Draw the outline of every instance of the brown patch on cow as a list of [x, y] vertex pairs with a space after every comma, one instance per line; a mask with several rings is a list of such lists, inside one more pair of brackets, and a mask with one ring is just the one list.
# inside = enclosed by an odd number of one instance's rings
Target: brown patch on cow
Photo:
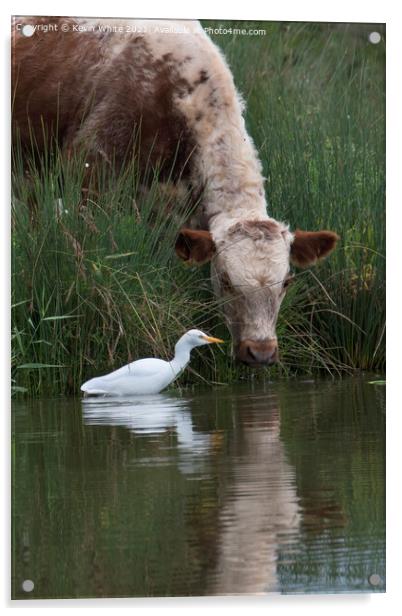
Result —
[[199, 78], [193, 82], [195, 87], [209, 80], [209, 76], [206, 70], [204, 69], [202, 69], [199, 74]]
[[193, 92], [194, 91], [194, 87], [185, 79], [180, 77], [177, 77], [174, 82], [174, 86], [176, 91], [179, 98], [183, 98], [187, 96]]
[[210, 108], [214, 108], [219, 106], [219, 103], [217, 95], [216, 96], [217, 88], [215, 87], [213, 88], [212, 88], [209, 94], [209, 101], [208, 105]]
[[271, 239], [277, 236], [282, 232], [283, 228], [279, 223], [274, 220], [270, 219], [268, 220], [247, 220], [239, 222], [229, 228], [228, 235], [235, 235], [239, 234], [250, 237], [253, 239]]
[[269, 283], [269, 277], [266, 275], [260, 275], [255, 277], [258, 284], [262, 287], [264, 287], [268, 285]]
[[222, 272], [219, 276], [219, 281], [220, 287], [223, 293], [233, 294], [234, 293], [234, 289], [230, 279], [227, 273], [226, 272]]
[[[119, 170], [135, 153], [141, 172], [157, 167], [161, 179], [171, 178], [174, 182], [189, 176], [191, 156], [195, 149], [195, 139], [185, 117], [178, 108], [174, 98], [187, 96], [193, 89], [193, 85], [180, 76], [171, 53], [155, 59], [144, 36], [132, 36], [116, 51], [117, 39], [111, 32], [100, 38], [96, 32], [74, 32], [73, 27], [80, 22], [70, 18], [34, 18], [37, 25], [53, 24], [58, 27], [57, 34], [38, 31], [31, 37], [25, 37], [19, 32], [14, 33], [12, 53], [13, 139], [19, 138], [26, 153], [30, 154], [32, 134], [39, 153], [55, 140], [64, 151], [85, 147], [89, 159], [98, 162], [113, 161], [113, 166]], [[61, 23], [69, 24], [69, 32], [61, 32]]]
[[191, 263], [202, 264], [210, 261], [216, 250], [216, 248], [211, 234], [207, 231], [203, 230], [181, 229], [175, 244], [175, 250], [178, 257], [184, 261]]
[[330, 254], [334, 249], [338, 240], [341, 238], [335, 233], [327, 230], [312, 232], [297, 230], [294, 235], [294, 240], [291, 246], [290, 259], [293, 264], [301, 268], [309, 267]]
[[182, 60], [177, 63], [178, 66], [181, 67], [186, 64], [192, 61], [193, 58], [190, 56], [186, 55]]
[[277, 236], [283, 229], [281, 225], [276, 221], [272, 219], [267, 220], [259, 221], [253, 221], [256, 227], [264, 232], [268, 239], [273, 236]]

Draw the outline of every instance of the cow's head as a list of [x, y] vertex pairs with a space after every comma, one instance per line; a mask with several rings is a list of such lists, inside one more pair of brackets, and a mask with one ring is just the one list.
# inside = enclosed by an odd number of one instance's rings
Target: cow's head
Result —
[[290, 263], [302, 268], [311, 266], [329, 254], [334, 248], [338, 239], [337, 234], [331, 231], [308, 232], [297, 230], [293, 235], [286, 226], [272, 219], [266, 220], [248, 220], [237, 222], [215, 240], [209, 232], [186, 229], [180, 231], [176, 244], [176, 254], [185, 261], [200, 264], [211, 261], [212, 281], [216, 295], [221, 299], [226, 321], [232, 335], [235, 355], [240, 360], [250, 365], [275, 363], [278, 358], [278, 345], [276, 335], [276, 325], [279, 309], [292, 278], [289, 272]]

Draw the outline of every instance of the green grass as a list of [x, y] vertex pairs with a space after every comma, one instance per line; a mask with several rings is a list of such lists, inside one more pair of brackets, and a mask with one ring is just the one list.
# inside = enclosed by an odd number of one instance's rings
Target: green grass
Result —
[[[384, 44], [370, 45], [366, 36], [374, 27], [317, 24], [257, 24], [268, 29], [265, 37], [223, 36], [214, 37], [226, 54], [237, 85], [247, 101], [246, 121], [263, 163], [270, 215], [303, 229], [331, 228], [343, 238], [335, 253], [319, 267], [298, 274], [296, 284], [291, 286], [280, 314], [278, 329], [282, 363], [275, 369], [255, 371], [234, 365], [227, 346], [225, 351], [207, 348], [195, 353], [191, 368], [179, 383], [226, 382], [323, 370], [335, 374], [361, 369], [381, 372], [385, 368], [384, 335], [385, 311]], [[174, 257], [174, 237], [189, 211], [187, 195], [176, 197], [174, 207], [166, 211], [167, 196], [157, 180], [157, 169], [147, 194], [140, 188], [135, 160], [116, 178], [101, 177], [99, 194], [90, 194], [88, 207], [83, 207], [80, 190], [84, 170], [85, 152], [66, 163], [56, 148], [46, 153], [40, 165], [32, 163], [27, 175], [18, 145], [14, 143], [13, 162], [12, 267], [12, 374], [14, 389], [34, 395], [77, 393], [81, 381], [142, 356], [169, 356], [178, 337], [189, 327], [199, 327], [229, 340], [218, 301], [212, 296], [208, 267], [188, 268]], [[62, 198], [64, 211], [58, 211], [55, 201]], [[39, 204], [34, 213], [28, 204]]]

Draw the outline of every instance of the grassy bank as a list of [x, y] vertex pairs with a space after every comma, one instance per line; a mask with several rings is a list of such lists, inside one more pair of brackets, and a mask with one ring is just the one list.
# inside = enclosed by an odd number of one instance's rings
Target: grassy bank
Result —
[[[335, 374], [357, 369], [384, 370], [385, 277], [384, 148], [384, 46], [368, 43], [369, 27], [291, 23], [257, 25], [267, 30], [265, 36], [216, 35], [215, 40], [226, 54], [237, 84], [247, 102], [247, 125], [263, 160], [270, 214], [303, 229], [332, 228], [341, 235], [342, 241], [335, 254], [318, 267], [298, 274], [296, 284], [291, 286], [279, 317], [278, 330], [282, 362], [276, 369], [258, 371], [258, 379], [273, 374], [325, 370]], [[199, 327], [229, 340], [218, 303], [211, 294], [208, 267], [189, 269], [175, 258], [173, 246], [177, 230], [189, 211], [186, 195], [180, 195], [166, 216], [167, 196], [156, 178], [147, 194], [139, 186], [135, 160], [118, 178], [104, 178], [99, 194], [90, 195], [90, 208], [80, 206], [85, 154], [64, 164], [57, 150], [48, 153], [39, 169], [33, 163], [27, 176], [17, 145], [13, 154], [12, 285], [12, 376], [15, 389], [35, 394], [76, 393], [82, 380], [142, 356], [168, 357], [178, 337], [189, 327]], [[225, 382], [256, 377], [253, 371], [233, 365], [228, 348], [223, 352], [207, 348], [195, 353], [192, 368], [180, 383]], [[41, 204], [33, 213], [32, 203]]]

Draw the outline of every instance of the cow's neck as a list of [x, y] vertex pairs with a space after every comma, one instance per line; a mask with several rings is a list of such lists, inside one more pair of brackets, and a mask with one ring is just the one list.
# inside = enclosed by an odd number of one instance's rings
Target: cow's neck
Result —
[[[180, 76], [193, 86], [187, 96], [179, 96], [174, 100], [178, 110], [183, 114], [194, 144], [192, 162], [191, 185], [195, 188], [203, 188], [203, 209], [202, 216], [210, 230], [220, 229], [232, 220], [249, 219], [266, 219], [267, 215], [261, 164], [252, 140], [247, 132], [243, 116], [244, 108], [243, 102], [235, 87], [230, 70], [219, 51], [206, 36], [204, 32], [199, 32], [197, 36], [202, 38], [205, 51], [200, 60], [193, 63], [182, 61]], [[181, 39], [184, 45], [186, 39]]]
[[[239, 220], [259, 219], [264, 220], [268, 218], [263, 179], [260, 162], [253, 144], [244, 127], [240, 125], [229, 130], [212, 131], [211, 135], [206, 135], [200, 148], [202, 154], [198, 155], [197, 174], [200, 170], [204, 185], [203, 202], [203, 218], [206, 222], [208, 229], [215, 235], [223, 233], [226, 229]], [[243, 119], [237, 115], [237, 120], [243, 123]]]

